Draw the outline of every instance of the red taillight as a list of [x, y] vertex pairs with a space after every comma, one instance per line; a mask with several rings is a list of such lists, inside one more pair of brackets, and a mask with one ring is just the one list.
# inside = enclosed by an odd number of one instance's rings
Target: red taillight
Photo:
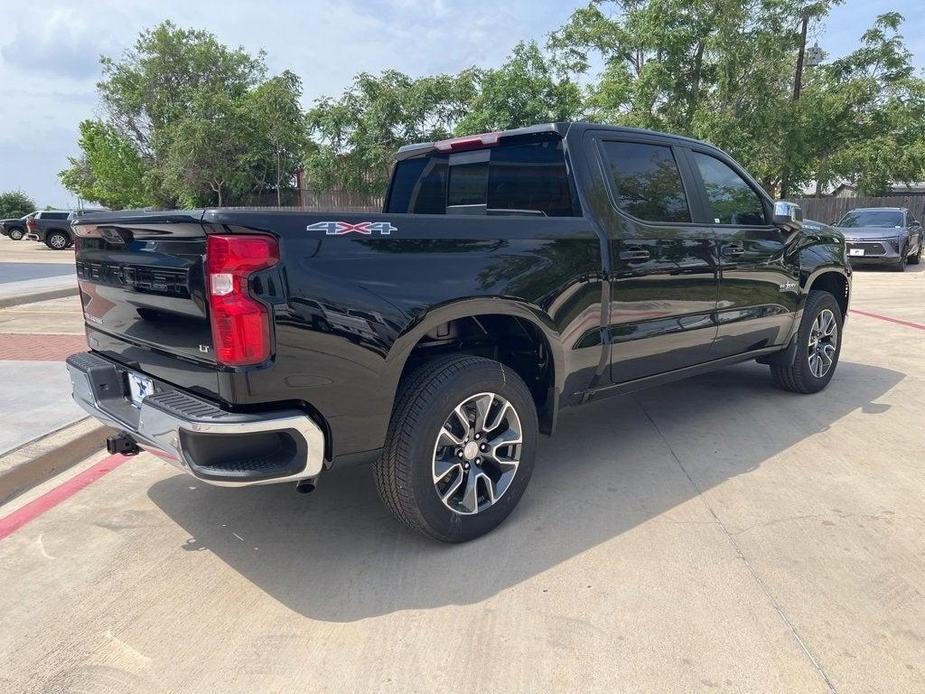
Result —
[[462, 137], [439, 141], [434, 144], [435, 149], [439, 151], [457, 151], [487, 147], [497, 145], [500, 141], [501, 137], [501, 133], [497, 132], [492, 132], [479, 135]]
[[277, 241], [271, 237], [259, 235], [210, 235], [207, 239], [206, 260], [208, 289], [214, 350], [217, 362], [231, 366], [253, 365], [266, 361], [271, 355], [270, 315], [267, 307], [248, 295], [248, 278], [252, 273], [270, 267], [276, 263], [279, 257]]

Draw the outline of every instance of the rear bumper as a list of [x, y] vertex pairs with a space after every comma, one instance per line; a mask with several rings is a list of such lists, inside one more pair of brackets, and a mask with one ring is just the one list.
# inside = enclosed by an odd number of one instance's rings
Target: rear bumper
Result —
[[221, 486], [245, 486], [298, 481], [317, 477], [324, 468], [324, 433], [317, 424], [299, 410], [285, 410], [256, 414], [232, 413], [154, 379], [154, 392], [143, 399], [138, 408], [125, 397], [128, 369], [91, 352], [73, 354], [66, 360], [75, 401], [86, 411], [104, 423], [127, 432], [144, 448], [157, 454], [204, 482]]

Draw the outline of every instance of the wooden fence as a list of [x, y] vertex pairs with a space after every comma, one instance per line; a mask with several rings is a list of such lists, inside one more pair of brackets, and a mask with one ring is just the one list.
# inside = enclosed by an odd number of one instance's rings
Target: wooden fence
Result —
[[912, 212], [916, 219], [922, 221], [925, 216], [925, 196], [915, 195], [897, 195], [878, 197], [820, 197], [796, 198], [791, 200], [800, 205], [806, 218], [829, 224], [833, 223], [841, 219], [844, 214], [852, 209], [867, 207], [906, 207]]
[[349, 191], [334, 190], [322, 192], [315, 192], [307, 190], [289, 189], [283, 189], [279, 202], [275, 191], [263, 191], [235, 204], [242, 206], [299, 208], [312, 209], [337, 210], [348, 212], [381, 212], [383, 203], [383, 196], [362, 194]]

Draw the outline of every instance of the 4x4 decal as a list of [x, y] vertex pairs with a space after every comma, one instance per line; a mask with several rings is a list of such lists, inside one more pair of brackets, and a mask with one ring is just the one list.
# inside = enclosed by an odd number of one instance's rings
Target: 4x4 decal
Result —
[[397, 232], [398, 228], [393, 225], [389, 222], [377, 222], [367, 221], [355, 223], [351, 223], [343, 221], [320, 221], [307, 226], [306, 231], [324, 231], [326, 235], [334, 236], [355, 233], [366, 235], [378, 234], [383, 235], [389, 235], [393, 232]]

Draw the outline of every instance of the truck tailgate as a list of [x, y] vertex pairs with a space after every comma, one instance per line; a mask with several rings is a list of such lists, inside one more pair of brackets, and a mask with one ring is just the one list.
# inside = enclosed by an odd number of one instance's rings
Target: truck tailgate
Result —
[[200, 221], [201, 212], [133, 215], [95, 215], [74, 226], [76, 234], [76, 268], [82, 304], [91, 344], [96, 331], [102, 343], [126, 342], [137, 355], [139, 349], [156, 351], [209, 365], [215, 364], [205, 285], [205, 258], [206, 236]]

